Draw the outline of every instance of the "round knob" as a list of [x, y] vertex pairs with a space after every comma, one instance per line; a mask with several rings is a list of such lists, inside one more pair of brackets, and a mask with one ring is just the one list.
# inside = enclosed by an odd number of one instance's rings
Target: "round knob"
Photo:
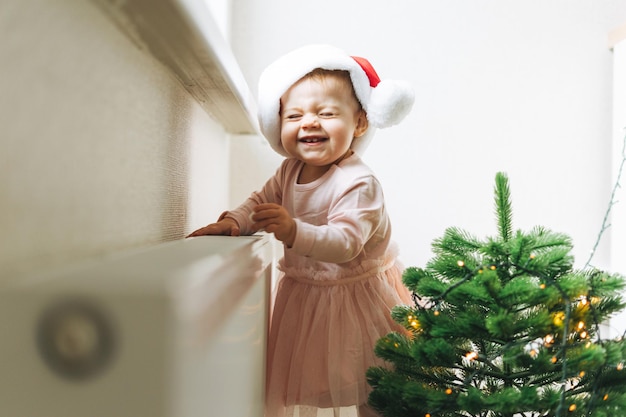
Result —
[[39, 351], [45, 363], [58, 375], [66, 378], [84, 380], [97, 375], [109, 365], [114, 352], [114, 332], [109, 318], [96, 305], [85, 300], [63, 300], [45, 309], [40, 318], [37, 328], [37, 343]]

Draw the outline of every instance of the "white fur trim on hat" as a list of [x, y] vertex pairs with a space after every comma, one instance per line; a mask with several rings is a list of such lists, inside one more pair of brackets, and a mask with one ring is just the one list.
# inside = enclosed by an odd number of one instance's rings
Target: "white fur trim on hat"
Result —
[[345, 70], [349, 72], [355, 93], [367, 115], [369, 127], [364, 135], [353, 140], [352, 148], [361, 155], [369, 143], [376, 128], [385, 128], [399, 123], [410, 111], [414, 100], [414, 94], [407, 82], [384, 80], [374, 87], [370, 86], [370, 80], [367, 73], [355, 59], [336, 47], [325, 45], [310, 45], [295, 50], [281, 57], [266, 68], [259, 79], [258, 100], [258, 117], [261, 130], [274, 150], [284, 156], [289, 156], [281, 145], [280, 134], [280, 99], [287, 90], [304, 76], [318, 68], [330, 70]]

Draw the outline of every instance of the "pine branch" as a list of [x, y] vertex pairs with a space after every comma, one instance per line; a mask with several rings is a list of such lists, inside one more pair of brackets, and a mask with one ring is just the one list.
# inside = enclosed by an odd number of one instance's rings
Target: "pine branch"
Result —
[[512, 212], [510, 196], [510, 191], [508, 183], [508, 179], [504, 173], [498, 172], [496, 175], [495, 198], [496, 208], [500, 237], [503, 242], [507, 242], [511, 239], [512, 231]]

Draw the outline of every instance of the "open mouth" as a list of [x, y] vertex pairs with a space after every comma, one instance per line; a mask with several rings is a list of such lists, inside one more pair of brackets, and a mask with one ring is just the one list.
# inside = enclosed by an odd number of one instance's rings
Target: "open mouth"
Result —
[[312, 144], [319, 143], [323, 142], [327, 140], [327, 138], [321, 137], [307, 137], [299, 139], [299, 142], [303, 143]]

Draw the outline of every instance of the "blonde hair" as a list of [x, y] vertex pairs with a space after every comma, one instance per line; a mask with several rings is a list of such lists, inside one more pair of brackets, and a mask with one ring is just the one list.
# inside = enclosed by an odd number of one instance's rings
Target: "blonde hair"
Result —
[[329, 70], [321, 68], [316, 68], [299, 79], [294, 85], [304, 80], [310, 79], [324, 84], [328, 78], [333, 78], [341, 82], [344, 87], [349, 90], [352, 97], [357, 103], [359, 111], [364, 110], [362, 105], [357, 96], [349, 72], [345, 70]]

